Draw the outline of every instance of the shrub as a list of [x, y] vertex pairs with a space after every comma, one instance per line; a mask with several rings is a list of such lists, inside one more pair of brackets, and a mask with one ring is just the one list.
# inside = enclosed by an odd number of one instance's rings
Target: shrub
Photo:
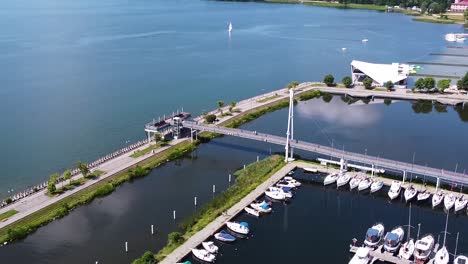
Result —
[[324, 78], [323, 82], [328, 86], [333, 86], [334, 84], [334, 79], [333, 75], [329, 74], [327, 74]]
[[216, 119], [216, 115], [212, 114], [210, 114], [206, 116], [205, 119], [208, 123], [213, 123]]
[[435, 87], [435, 82], [434, 78], [430, 77], [428, 77], [424, 79], [424, 85], [425, 83], [424, 87], [428, 89], [436, 88]]
[[444, 91], [445, 89], [449, 88], [451, 81], [450, 79], [440, 79], [437, 83], [437, 87], [440, 91]]
[[180, 244], [185, 240], [180, 232], [173, 232], [168, 235], [168, 244]]
[[389, 90], [393, 88], [394, 86], [393, 82], [391, 81], [387, 81], [385, 85], [385, 87]]
[[414, 86], [416, 87], [414, 88], [421, 89], [425, 88], [426, 84], [425, 86], [425, 79], [423, 78], [420, 78], [415, 82]]
[[367, 89], [372, 89], [373, 85], [372, 87], [373, 82], [371, 78], [367, 77], [363, 80], [363, 84], [366, 90]]
[[352, 80], [351, 77], [347, 76], [345, 76], [342, 80], [343, 85], [347, 88], [350, 88], [352, 84]]
[[151, 251], [146, 251], [140, 258], [136, 259], [131, 263], [134, 264], [153, 264], [157, 263], [157, 262], [154, 255]]
[[102, 186], [97, 189], [96, 189], [95, 193], [95, 197], [103, 197], [110, 193], [114, 191], [115, 187], [110, 183], [108, 183]]

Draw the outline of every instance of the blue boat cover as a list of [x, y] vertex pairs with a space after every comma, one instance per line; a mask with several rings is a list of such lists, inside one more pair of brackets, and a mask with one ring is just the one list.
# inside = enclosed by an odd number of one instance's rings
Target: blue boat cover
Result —
[[266, 204], [262, 204], [261, 207], [262, 209], [267, 210], [269, 209], [269, 206]]
[[282, 189], [286, 192], [292, 191], [290, 190], [293, 188], [290, 187], [282, 187]]
[[249, 227], [249, 224], [246, 222], [240, 222], [240, 225], [245, 227]]
[[221, 235], [219, 236], [226, 238], [226, 239], [235, 240], [235, 237], [231, 235], [223, 230], [219, 233]]

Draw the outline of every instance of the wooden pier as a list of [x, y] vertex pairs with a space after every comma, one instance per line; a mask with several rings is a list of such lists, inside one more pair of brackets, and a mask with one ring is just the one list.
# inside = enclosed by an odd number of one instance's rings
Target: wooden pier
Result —
[[[397, 264], [411, 264], [415, 263], [413, 261], [400, 258], [382, 250], [383, 246], [382, 245], [377, 248], [377, 249], [369, 251], [369, 255], [373, 258], [370, 263], [375, 263], [376, 261], [380, 261]], [[350, 252], [355, 254], [360, 247], [354, 246], [355, 245], [350, 245]], [[439, 245], [440, 244], [436, 244], [433, 250], [433, 253], [437, 252]], [[433, 259], [432, 259], [427, 263], [433, 263]]]

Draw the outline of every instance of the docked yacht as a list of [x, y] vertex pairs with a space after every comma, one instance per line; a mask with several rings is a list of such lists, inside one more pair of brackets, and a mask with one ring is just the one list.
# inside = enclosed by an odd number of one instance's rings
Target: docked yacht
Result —
[[257, 203], [252, 203], [250, 206], [256, 210], [262, 213], [269, 213], [273, 210], [272, 209], [269, 205], [269, 204], [264, 201], [263, 202]]
[[430, 196], [431, 195], [425, 188], [421, 190], [417, 195], [417, 200], [419, 201], [423, 201], [427, 200]]
[[424, 236], [421, 239], [416, 241], [415, 246], [414, 256], [416, 264], [417, 263], [423, 263], [427, 260], [431, 253], [434, 247], [435, 241], [433, 236], [429, 234]]
[[259, 211], [258, 211], [255, 209], [249, 207], [245, 207], [244, 210], [249, 214], [254, 216], [259, 217], [260, 215]]
[[281, 187], [287, 187], [294, 188], [296, 187], [295, 184], [289, 181], [282, 179], [284, 180], [279, 180], [281, 181], [277, 182], [276, 186]]
[[[286, 198], [288, 198], [288, 199], [293, 197], [293, 192], [292, 194], [293, 188], [289, 187], [279, 187], [281, 188], [277, 188], [279, 192], [283, 193]], [[271, 188], [276, 188], [274, 187], [269, 187]], [[271, 189], [273, 190], [275, 189]]]
[[390, 253], [395, 253], [398, 249], [399, 248], [404, 237], [404, 231], [402, 227], [398, 226], [386, 234], [384, 238], [384, 250]]
[[364, 244], [368, 247], [375, 248], [381, 241], [385, 230], [383, 224], [379, 223], [377, 223], [367, 230], [365, 239]]
[[221, 232], [217, 233], [214, 235], [215, 239], [216, 239], [223, 242], [233, 242], [237, 239], [235, 237], [223, 230]]
[[290, 176], [285, 176], [283, 179], [291, 183], [296, 187], [297, 187], [301, 186], [301, 182], [297, 181], [297, 180]]
[[417, 190], [412, 186], [414, 185], [410, 185], [409, 187], [405, 189], [404, 193], [405, 201], [408, 202], [412, 200], [417, 194]]
[[455, 197], [453, 193], [451, 193], [447, 195], [444, 198], [444, 208], [447, 210], [449, 210], [454, 206], [456, 198]]
[[269, 189], [268, 190], [264, 192], [266, 196], [272, 199], [277, 200], [285, 200], [286, 198], [284, 194], [283, 193], [276, 190], [277, 191], [273, 191]]
[[317, 169], [313, 168], [309, 168], [305, 167], [307, 168], [303, 168], [303, 171], [307, 173], [316, 173], [319, 171]]
[[372, 193], [374, 193], [380, 190], [381, 190], [384, 185], [383, 181], [375, 181], [371, 184], [370, 191]]
[[388, 190], [388, 195], [391, 200], [392, 200], [398, 197], [400, 193], [401, 189], [401, 182], [397, 181], [393, 181], [389, 191]]
[[460, 255], [456, 257], [453, 263], [454, 264], [467, 264], [468, 262], [468, 257], [467, 257], [463, 255]]
[[207, 250], [203, 249], [191, 249], [192, 253], [196, 258], [201, 260], [204, 261], [212, 263], [215, 261], [215, 255], [208, 252]]
[[457, 212], [465, 208], [468, 202], [467, 198], [466, 200], [464, 196], [465, 195], [459, 195], [461, 196], [457, 198], [455, 202], [455, 212]]
[[456, 42], [457, 39], [456, 34], [452, 33], [449, 33], [445, 35], [445, 40], [449, 42]]
[[325, 186], [328, 185], [335, 183], [337, 181], [338, 175], [337, 173], [332, 173], [328, 175], [325, 178], [323, 183]]
[[206, 242], [202, 242], [202, 245], [204, 249], [210, 253], [214, 254], [218, 252], [218, 248], [212, 241], [208, 241]]
[[398, 256], [404, 259], [409, 260], [413, 254], [415, 249], [415, 244], [413, 239], [409, 239], [407, 242], [403, 243], [399, 251], [399, 252]]
[[357, 187], [358, 187], [361, 181], [361, 178], [359, 176], [355, 176], [357, 177], [352, 178], [349, 183], [350, 187], [350, 190], [352, 190]]
[[345, 185], [348, 184], [351, 179], [351, 175], [347, 173], [344, 173], [340, 174], [337, 180], [337, 187], [340, 187]]
[[351, 260], [350, 259], [349, 264], [368, 264], [371, 260], [372, 258], [369, 253], [370, 251], [369, 249], [364, 247], [359, 247], [361, 248], [358, 248], [355, 254]]
[[248, 223], [244, 222], [236, 223], [238, 222], [228, 222], [230, 221], [226, 222], [227, 227], [231, 230], [235, 232], [240, 234], [245, 235], [249, 234], [249, 227]]
[[358, 191], [362, 191], [368, 189], [372, 183], [372, 180], [371, 182], [370, 178], [367, 177], [362, 180], [361, 181], [358, 186]]
[[436, 252], [434, 259], [434, 264], [448, 264], [449, 260], [449, 254], [446, 247], [444, 246]]
[[441, 205], [442, 200], [444, 199], [444, 195], [442, 191], [439, 191], [435, 193], [432, 198], [432, 207], [434, 208], [438, 206], [440, 203]]

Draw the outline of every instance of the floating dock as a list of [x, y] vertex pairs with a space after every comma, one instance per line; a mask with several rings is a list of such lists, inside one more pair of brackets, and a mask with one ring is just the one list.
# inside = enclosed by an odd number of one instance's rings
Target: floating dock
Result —
[[[374, 263], [377, 261], [382, 261], [390, 263], [399, 264], [413, 264], [414, 262], [410, 260], [403, 259], [385, 252], [384, 250], [382, 253], [382, 245], [377, 248], [377, 249], [369, 251], [369, 255], [373, 258], [370, 263]], [[360, 247], [354, 246], [355, 245], [350, 245], [350, 252], [355, 254]], [[437, 244], [436, 244], [433, 250], [434, 254], [438, 249], [439, 245]], [[431, 260], [427, 263], [431, 263], [434, 261], [432, 260]]]

